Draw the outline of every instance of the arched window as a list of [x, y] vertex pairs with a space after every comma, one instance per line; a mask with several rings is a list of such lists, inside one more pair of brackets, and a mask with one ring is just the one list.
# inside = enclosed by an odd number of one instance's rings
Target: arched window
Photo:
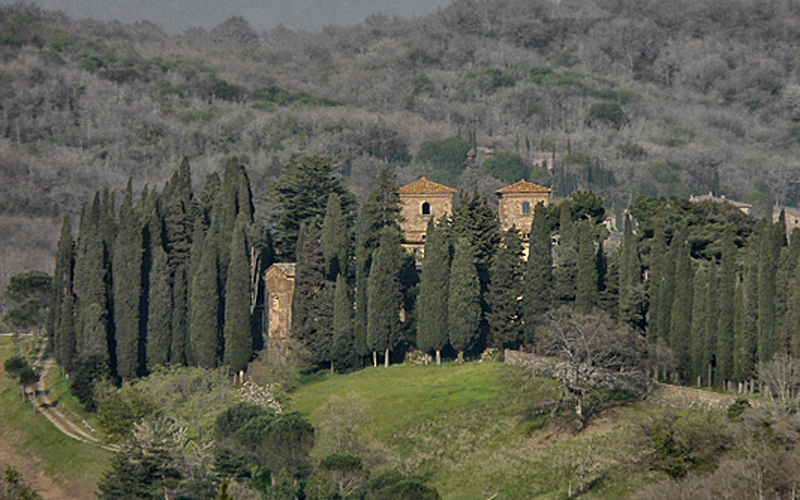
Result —
[[425, 215], [429, 215], [431, 214], [431, 210], [430, 205], [428, 202], [423, 202], [422, 207], [422, 214]]
[[530, 203], [526, 201], [522, 203], [522, 214], [530, 214]]

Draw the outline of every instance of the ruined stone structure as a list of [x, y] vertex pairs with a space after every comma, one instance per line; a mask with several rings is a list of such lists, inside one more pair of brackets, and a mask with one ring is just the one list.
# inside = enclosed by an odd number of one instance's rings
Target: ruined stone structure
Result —
[[535, 206], [540, 202], [547, 206], [550, 201], [551, 189], [522, 180], [514, 184], [495, 191], [498, 198], [498, 216], [502, 232], [514, 226], [521, 232], [524, 245], [526, 249]]
[[267, 291], [268, 315], [268, 335], [267, 340], [268, 344], [283, 339], [289, 338], [291, 326], [291, 307], [295, 282], [295, 263], [277, 263], [270, 266], [265, 273], [265, 282]]
[[690, 201], [694, 202], [711, 201], [717, 203], [729, 203], [741, 211], [746, 214], [750, 214], [752, 209], [752, 205], [745, 203], [732, 200], [728, 199], [723, 195], [719, 197], [710, 192], [706, 195], [694, 196], [690, 196]]
[[455, 189], [434, 182], [423, 177], [418, 180], [398, 189], [402, 220], [401, 225], [404, 235], [402, 244], [405, 249], [420, 257], [424, 254], [425, 235], [428, 222], [432, 219], [437, 222], [452, 215], [453, 197]]

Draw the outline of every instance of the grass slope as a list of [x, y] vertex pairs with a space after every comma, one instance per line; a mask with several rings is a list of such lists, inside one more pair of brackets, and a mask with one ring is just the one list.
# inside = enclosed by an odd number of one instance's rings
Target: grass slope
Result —
[[397, 365], [389, 368], [373, 368], [347, 375], [325, 375], [306, 382], [293, 394], [292, 408], [306, 414], [316, 426], [322, 417], [318, 410], [333, 396], [362, 400], [369, 418], [360, 434], [384, 447], [390, 466], [428, 476], [445, 499], [479, 499], [566, 498], [571, 488], [574, 493], [581, 487], [586, 490], [585, 498], [621, 498], [656, 478], [637, 460], [636, 423], [649, 409], [641, 404], [606, 415], [580, 434], [574, 435], [556, 425], [543, 425], [540, 419], [524, 417], [527, 409], [560, 396], [559, 384], [549, 379], [524, 377], [518, 370], [499, 363], [470, 363], [459, 365], [450, 363], [440, 366]]
[[3, 371], [5, 360], [19, 350], [10, 337], [0, 337], [0, 429], [5, 439], [14, 449], [16, 453], [35, 460], [42, 471], [53, 479], [75, 498], [91, 498], [96, 484], [111, 458], [111, 454], [94, 445], [78, 442], [60, 433], [48, 420], [33, 409], [30, 404], [22, 400], [20, 389]]

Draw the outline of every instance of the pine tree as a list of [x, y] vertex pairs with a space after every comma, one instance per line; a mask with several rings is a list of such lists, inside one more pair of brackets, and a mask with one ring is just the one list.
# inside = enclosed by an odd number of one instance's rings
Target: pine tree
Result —
[[426, 231], [425, 254], [419, 289], [417, 312], [417, 347], [426, 352], [435, 351], [437, 365], [441, 363], [441, 350], [445, 348], [448, 342], [447, 319], [448, 288], [450, 268], [450, 247], [445, 230], [434, 226], [433, 220], [430, 220]]
[[[61, 233], [57, 246], [53, 288], [53, 297], [48, 325], [48, 333], [52, 336], [56, 360], [66, 373], [70, 372], [75, 353], [75, 335], [72, 315], [73, 315], [72, 307], [74, 303], [73, 292], [73, 274], [75, 262], [75, 245], [72, 235], [72, 230], [69, 220], [66, 216], [63, 221]], [[68, 308], [66, 304], [68, 300], [70, 304]]]
[[320, 242], [325, 263], [325, 270], [326, 278], [330, 281], [335, 281], [340, 273], [346, 274], [348, 270], [349, 236], [346, 220], [342, 212], [340, 198], [336, 193], [330, 193], [323, 222]]
[[340, 198], [343, 214], [348, 218], [353, 211], [356, 203], [355, 198], [344, 186], [340, 178], [334, 175], [335, 166], [328, 160], [317, 156], [300, 156], [291, 158], [289, 162], [281, 168], [281, 177], [269, 188], [268, 199], [275, 204], [276, 209], [272, 218], [276, 251], [281, 259], [291, 261], [295, 256], [297, 236], [301, 222], [323, 218], [330, 193], [336, 193]]
[[596, 254], [592, 229], [588, 220], [579, 224], [578, 243], [575, 300], [575, 308], [580, 312], [587, 314], [591, 313], [598, 299], [597, 294], [598, 276], [596, 264]]
[[367, 325], [368, 321], [367, 306], [367, 295], [368, 281], [373, 259], [373, 253], [377, 247], [382, 229], [387, 226], [392, 228], [399, 233], [400, 229], [398, 223], [400, 211], [399, 198], [393, 175], [387, 170], [383, 170], [378, 174], [377, 185], [371, 192], [368, 199], [359, 209], [356, 225], [356, 249], [355, 253], [356, 267], [356, 280], [354, 330], [356, 350], [360, 356], [367, 356], [371, 351], [367, 341]]
[[721, 272], [719, 283], [719, 292], [718, 297], [719, 311], [716, 335], [716, 360], [717, 374], [715, 384], [718, 385], [727, 381], [733, 380], [734, 372], [733, 358], [734, 344], [734, 332], [736, 281], [737, 255], [733, 227], [729, 224], [723, 231], [722, 243]]
[[370, 349], [373, 353], [373, 364], [376, 364], [377, 352], [384, 351], [385, 355], [384, 364], [388, 367], [390, 351], [394, 348], [400, 328], [400, 313], [402, 298], [400, 287], [399, 275], [400, 265], [403, 253], [398, 232], [391, 226], [386, 226], [381, 233], [380, 244], [374, 254], [374, 258], [371, 268], [367, 288], [367, 342]]
[[138, 215], [133, 208], [131, 182], [129, 178], [124, 199], [120, 209], [117, 235], [115, 240], [112, 267], [114, 275], [113, 286], [117, 373], [125, 381], [129, 381], [142, 374], [143, 340], [140, 336], [140, 314], [142, 295], [142, 259], [143, 251], [142, 230]]
[[763, 363], [771, 361], [778, 350], [779, 346], [776, 311], [776, 284], [777, 264], [779, 259], [783, 232], [774, 225], [765, 222], [759, 235], [758, 284], [758, 360]]
[[552, 244], [549, 221], [546, 208], [543, 203], [539, 203], [535, 206], [529, 241], [529, 254], [525, 269], [522, 312], [525, 325], [524, 339], [526, 343], [533, 344], [536, 325], [545, 312], [549, 309], [551, 303], [553, 290], [553, 269]]
[[[213, 237], [210, 233], [193, 247], [192, 260], [198, 262], [197, 267], [191, 279], [189, 299], [189, 335], [191, 359], [194, 365], [204, 368], [213, 368], [218, 365], [220, 348], [219, 307], [220, 302], [219, 295], [218, 271], [216, 250], [215, 245], [204, 246], [202, 242]], [[194, 252], [196, 248], [199, 255]]]
[[224, 364], [235, 372], [246, 369], [253, 355], [253, 345], [250, 327], [250, 269], [249, 254], [245, 234], [248, 222], [246, 213], [240, 213], [237, 219], [230, 250], [230, 265], [228, 271], [225, 295], [224, 350]]
[[522, 305], [520, 299], [523, 294], [524, 263], [522, 243], [519, 232], [515, 226], [504, 233], [502, 243], [499, 250], [494, 256], [490, 270], [490, 280], [486, 297], [489, 308], [486, 318], [489, 324], [491, 343], [497, 347], [516, 347], [523, 341], [524, 327], [522, 320]]
[[644, 327], [644, 296], [642, 285], [641, 261], [636, 237], [633, 232], [633, 225], [630, 215], [626, 213], [623, 239], [620, 254], [618, 272], [619, 300], [619, 310], [618, 317], [619, 321], [640, 328]]
[[686, 382], [690, 371], [691, 357], [690, 346], [692, 319], [693, 289], [693, 271], [689, 245], [687, 239], [687, 231], [685, 227], [678, 230], [671, 246], [671, 251], [674, 255], [675, 263], [675, 278], [674, 295], [672, 307], [669, 340], [669, 345], [675, 358], [677, 372], [680, 379]]
[[467, 238], [459, 238], [455, 244], [454, 253], [449, 282], [448, 314], [449, 343], [459, 352], [459, 360], [463, 360], [464, 352], [472, 347], [479, 337], [480, 319], [480, 284], [472, 246]]
[[553, 292], [554, 300], [560, 304], [571, 303], [575, 300], [578, 255], [577, 242], [571, 214], [571, 205], [570, 200], [564, 200], [560, 206], [560, 222], [559, 226], [560, 238], [557, 250], [558, 264], [554, 271], [554, 288]]
[[341, 372], [346, 372], [357, 367], [359, 362], [354, 343], [353, 322], [353, 304], [350, 298], [347, 282], [343, 274], [338, 274], [336, 281], [334, 293], [333, 316], [333, 345], [331, 355], [332, 367]]
[[153, 263], [150, 271], [148, 304], [149, 302], [147, 329], [146, 357], [148, 371], [152, 371], [157, 365], [167, 366], [171, 357], [171, 331], [172, 301], [167, 264], [167, 254], [160, 246], [156, 246], [153, 255]]

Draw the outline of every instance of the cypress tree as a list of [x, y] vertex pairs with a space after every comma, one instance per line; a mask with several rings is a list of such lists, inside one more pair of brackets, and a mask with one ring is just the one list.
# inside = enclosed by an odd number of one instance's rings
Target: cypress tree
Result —
[[480, 279], [481, 291], [481, 297], [486, 292], [489, 280], [489, 269], [493, 257], [500, 245], [502, 237], [499, 228], [499, 222], [496, 214], [485, 197], [474, 190], [471, 196], [461, 192], [458, 205], [454, 209], [452, 221], [452, 233], [461, 237], [467, 237], [474, 251], [475, 265]]
[[671, 246], [675, 261], [675, 280], [669, 339], [669, 345], [675, 358], [677, 372], [681, 380], [687, 381], [690, 370], [691, 358], [690, 347], [692, 320], [693, 288], [693, 271], [689, 245], [687, 239], [687, 231], [685, 227], [677, 232]]
[[[704, 342], [702, 348], [703, 349], [702, 356], [704, 373], [697, 373], [703, 376], [707, 383], [715, 383], [719, 376], [718, 372], [715, 376], [713, 370], [713, 366], [717, 364], [716, 354], [718, 351], [717, 342], [718, 322], [720, 310], [719, 307], [719, 294], [720, 278], [717, 265], [712, 258], [709, 266], [708, 273], [708, 284], [706, 288], [705, 308], [705, 312], [702, 318], [701, 325]], [[711, 371], [711, 380], [708, 380], [710, 369]], [[696, 313], [693, 310], [693, 318]]]
[[117, 235], [115, 240], [112, 267], [114, 274], [113, 286], [117, 373], [125, 381], [129, 381], [142, 374], [141, 365], [144, 344], [140, 336], [140, 314], [142, 295], [142, 230], [138, 215], [133, 208], [131, 180], [129, 179], [122, 205], [120, 209]]
[[705, 369], [707, 365], [707, 360], [705, 355], [707, 350], [706, 325], [708, 312], [709, 266], [702, 262], [694, 276], [693, 304], [692, 311], [691, 344], [690, 349], [691, 353], [691, 369], [687, 380], [692, 383], [696, 380], [698, 376], [705, 378]]
[[593, 235], [591, 226], [589, 221], [582, 223], [578, 226], [580, 230], [578, 234], [578, 258], [576, 276], [575, 307], [579, 311], [587, 314], [591, 312], [597, 302], [597, 293], [598, 279], [596, 255]]
[[250, 329], [250, 314], [251, 290], [249, 253], [245, 236], [247, 221], [247, 213], [241, 212], [237, 219], [230, 247], [230, 262], [227, 278], [225, 296], [224, 351], [224, 364], [235, 372], [246, 369], [253, 355], [253, 348], [252, 335]]
[[319, 229], [316, 223], [312, 223], [308, 227], [306, 234], [298, 241], [303, 244], [298, 253], [295, 283], [292, 305], [292, 336], [304, 344], [310, 352], [314, 363], [321, 364], [329, 360], [330, 346], [332, 338], [332, 333], [329, 328], [332, 322], [332, 295], [325, 294], [325, 274], [324, 261], [319, 241]]
[[181, 366], [189, 364], [189, 356], [188, 352], [189, 336], [188, 327], [189, 317], [188, 286], [187, 265], [183, 265], [175, 271], [173, 278], [172, 291], [172, 306], [171, 327], [170, 334], [171, 342], [169, 350], [169, 364]]
[[388, 226], [393, 228], [399, 233], [400, 229], [398, 223], [400, 211], [399, 198], [393, 175], [387, 170], [382, 170], [378, 175], [377, 184], [359, 210], [356, 225], [356, 249], [355, 253], [356, 265], [356, 281], [354, 330], [356, 350], [360, 356], [367, 356], [371, 351], [367, 341], [367, 326], [368, 322], [367, 297], [368, 281], [373, 259], [373, 253], [378, 245], [382, 229]]
[[[759, 252], [757, 243], [748, 246], [745, 256], [744, 273], [744, 280], [742, 294], [742, 307], [736, 309], [741, 310], [741, 332], [738, 346], [735, 353], [735, 370], [738, 381], [750, 380], [755, 376], [758, 357], [759, 272]], [[750, 237], [753, 243], [758, 242], [758, 236], [754, 235]]]
[[777, 265], [779, 258], [783, 233], [775, 225], [765, 222], [759, 235], [758, 284], [758, 362], [768, 362], [772, 360], [779, 347], [779, 342], [777, 330], [776, 303], [776, 283]]
[[219, 311], [220, 299], [216, 247], [212, 244], [205, 246], [202, 242], [213, 239], [213, 235], [209, 233], [202, 241], [195, 243], [199, 256], [193, 252], [192, 259], [198, 261], [198, 266], [191, 279], [189, 299], [189, 336], [191, 356], [191, 361], [197, 366], [204, 368], [213, 368], [218, 365], [220, 349]]
[[345, 372], [357, 367], [359, 363], [358, 356], [355, 350], [353, 326], [353, 304], [349, 292], [347, 282], [343, 274], [338, 274], [336, 281], [334, 293], [333, 316], [333, 344], [331, 356], [332, 367], [341, 372]]
[[677, 249], [680, 245], [676, 243], [677, 234], [672, 239], [670, 246], [666, 249], [660, 264], [660, 282], [658, 285], [658, 294], [656, 307], [658, 308], [657, 315], [658, 324], [657, 329], [658, 340], [662, 346], [668, 346], [672, 345], [671, 332], [673, 305], [676, 285], [676, 261], [678, 254]]
[[[72, 315], [74, 302], [73, 293], [73, 274], [75, 262], [75, 245], [72, 235], [72, 230], [69, 220], [66, 216], [62, 224], [61, 234], [57, 246], [53, 290], [53, 297], [48, 324], [48, 333], [52, 336], [56, 360], [66, 373], [70, 372], [75, 354], [75, 333]], [[70, 306], [66, 306], [68, 299]]]
[[150, 270], [148, 303], [149, 303], [147, 327], [146, 357], [148, 371], [152, 371], [154, 367], [161, 365], [166, 366], [171, 358], [171, 329], [172, 301], [166, 253], [160, 246], [156, 246], [153, 255], [153, 263]]
[[448, 324], [450, 344], [459, 352], [459, 360], [463, 360], [464, 352], [473, 346], [479, 337], [480, 317], [480, 284], [472, 246], [467, 238], [459, 238], [455, 244], [454, 253], [449, 282], [448, 313]]
[[[791, 355], [796, 358], [800, 358], [800, 262], [796, 261], [794, 267], [793, 275], [789, 285], [787, 307], [787, 311], [785, 316], [785, 320], [789, 346]], [[796, 239], [800, 238], [796, 229], [792, 237], [793, 246]]]
[[654, 232], [651, 245], [649, 259], [649, 278], [647, 282], [647, 294], [649, 299], [647, 323], [648, 341], [655, 346], [661, 336], [662, 345], [665, 345], [666, 333], [660, 331], [662, 320], [660, 316], [663, 309], [661, 305], [662, 293], [662, 287], [665, 281], [665, 268], [667, 261], [666, 234], [660, 219], [655, 219]]
[[716, 355], [717, 379], [715, 384], [733, 380], [734, 372], [734, 333], [735, 307], [737, 255], [733, 227], [729, 225], [723, 231], [721, 266], [721, 273], [719, 281], [719, 311], [716, 336]]
[[348, 270], [349, 236], [346, 220], [342, 212], [340, 198], [336, 193], [330, 193], [323, 222], [320, 242], [325, 263], [325, 270], [326, 278], [330, 281], [335, 281], [340, 273], [345, 274]]
[[619, 311], [618, 315], [619, 321], [640, 328], [644, 327], [644, 294], [642, 289], [641, 268], [637, 239], [633, 232], [633, 225], [630, 215], [626, 213], [623, 239], [620, 254], [618, 272], [619, 300]]
[[373, 354], [373, 365], [377, 364], [377, 351], [385, 351], [385, 365], [388, 367], [390, 351], [394, 348], [400, 328], [400, 311], [402, 300], [399, 277], [400, 265], [403, 253], [398, 232], [392, 226], [384, 228], [381, 233], [380, 245], [375, 252], [368, 282], [367, 295], [367, 342]]
[[537, 323], [550, 306], [553, 292], [553, 269], [552, 244], [549, 221], [546, 208], [543, 203], [538, 203], [534, 209], [534, 214], [529, 239], [529, 254], [525, 269], [522, 311], [525, 327], [524, 337], [526, 342], [530, 344], [534, 343], [535, 327]]
[[516, 227], [512, 227], [503, 234], [502, 244], [492, 260], [492, 264], [490, 268], [490, 280], [486, 297], [489, 310], [486, 317], [490, 328], [491, 344], [499, 348], [508, 347], [516, 347], [523, 341], [524, 327], [522, 320], [522, 305], [520, 299], [523, 294], [523, 282], [524, 274], [523, 249], [520, 234]]
[[435, 351], [437, 365], [441, 363], [441, 350], [445, 348], [448, 342], [447, 319], [447, 311], [450, 264], [450, 248], [446, 233], [442, 227], [436, 228], [431, 218], [428, 223], [426, 232], [425, 253], [420, 283], [417, 310], [417, 347], [426, 352]]
[[554, 271], [554, 300], [561, 304], [572, 303], [575, 299], [576, 288], [578, 249], [571, 213], [571, 205], [570, 200], [564, 200], [560, 206], [559, 230], [560, 234], [559, 243], [557, 250], [558, 264]]

